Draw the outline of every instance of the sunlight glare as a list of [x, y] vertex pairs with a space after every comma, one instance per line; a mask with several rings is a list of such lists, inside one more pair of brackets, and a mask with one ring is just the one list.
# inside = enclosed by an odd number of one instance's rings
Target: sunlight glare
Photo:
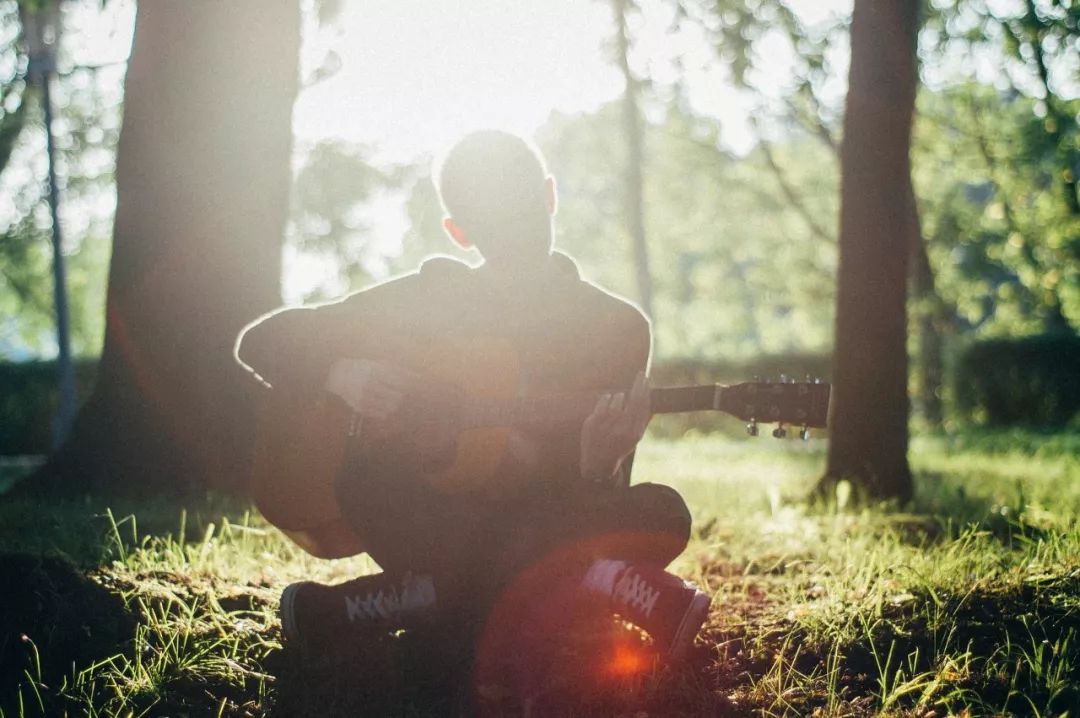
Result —
[[462, 134], [479, 127], [496, 127], [531, 136], [553, 110], [578, 111], [592, 109], [618, 96], [622, 81], [601, 45], [611, 29], [610, 9], [603, 4], [559, 0], [537, 3], [520, 0], [473, 0], [466, 4], [438, 4], [416, 0], [400, 0], [394, 3], [348, 3], [341, 19], [341, 40], [333, 45], [344, 63], [338, 75], [306, 91], [298, 104], [295, 126], [298, 137], [343, 137], [376, 145], [381, 160], [394, 162], [437, 153]]

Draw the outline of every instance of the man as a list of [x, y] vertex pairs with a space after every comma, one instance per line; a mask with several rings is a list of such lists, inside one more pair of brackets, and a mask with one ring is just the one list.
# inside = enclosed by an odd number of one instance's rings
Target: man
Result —
[[[375, 471], [363, 462], [342, 472], [336, 488], [342, 515], [384, 572], [331, 587], [306, 582], [287, 587], [281, 605], [284, 634], [293, 641], [330, 642], [345, 635], [396, 629], [422, 619], [487, 621], [492, 608], [513, 595], [525, 603], [569, 588], [579, 601], [617, 613], [645, 629], [668, 658], [682, 658], [705, 618], [709, 598], [662, 569], [684, 549], [690, 532], [690, 516], [680, 495], [666, 486], [629, 483], [632, 454], [650, 418], [646, 371], [650, 349], [649, 323], [635, 307], [580, 279], [575, 262], [553, 249], [554, 184], [537, 152], [518, 136], [484, 130], [465, 137], [447, 155], [437, 172], [438, 191], [447, 215], [443, 227], [457, 246], [477, 249], [485, 261], [478, 269], [444, 256], [426, 260], [419, 270], [324, 306], [278, 311], [248, 326], [238, 341], [238, 360], [276, 391], [334, 395], [354, 411], [363, 432], [376, 432], [422, 400], [430, 368], [483, 366], [493, 385], [510, 379], [520, 395], [553, 396], [576, 392], [597, 398], [584, 420], [567, 425], [514, 423], [492, 479], [481, 486], [456, 489], [431, 485], [409, 470]], [[524, 598], [510, 589], [526, 573], [535, 578]]]

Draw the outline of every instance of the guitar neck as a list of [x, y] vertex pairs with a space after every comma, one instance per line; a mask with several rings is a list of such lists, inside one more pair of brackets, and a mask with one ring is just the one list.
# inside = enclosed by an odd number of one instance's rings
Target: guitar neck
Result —
[[[650, 408], [652, 415], [699, 411], [720, 411], [749, 422], [788, 424], [819, 428], [827, 427], [831, 390], [829, 383], [808, 382], [749, 382], [731, 385], [705, 385], [657, 388], [650, 390]], [[593, 410], [597, 403], [597, 394], [504, 399], [492, 398], [469, 399], [454, 413], [461, 428], [478, 428], [498, 426], [565, 426], [583, 421]]]
[[[463, 426], [474, 428], [497, 426], [532, 425], [557, 425], [583, 421], [590, 414], [597, 402], [598, 395], [584, 396], [577, 395], [558, 397], [527, 397], [511, 399], [473, 399], [462, 410], [460, 421]], [[650, 410], [653, 415], [708, 410], [723, 410], [720, 403], [724, 387], [717, 385], [656, 388], [650, 390]]]
[[722, 410], [722, 400], [725, 387], [718, 385], [700, 385], [694, 386], [658, 388], [650, 390], [650, 410], [653, 415], [711, 410]]

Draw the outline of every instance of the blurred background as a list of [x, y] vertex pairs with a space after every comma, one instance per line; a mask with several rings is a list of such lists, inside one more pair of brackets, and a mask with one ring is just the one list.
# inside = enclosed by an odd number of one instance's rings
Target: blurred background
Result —
[[[557, 247], [577, 257], [585, 276], [639, 303], [654, 320], [657, 383], [747, 379], [755, 375], [828, 376], [833, 337], [839, 206], [839, 150], [850, 50], [851, 3], [840, 0], [571, 0], [447, 3], [304, 0], [300, 5], [299, 86], [292, 115], [291, 184], [284, 232], [261, 240], [282, 262], [258, 267], [288, 304], [329, 299], [411, 269], [429, 253], [455, 253], [439, 227], [442, 216], [429, 175], [433, 158], [468, 130], [497, 126], [535, 139], [560, 186]], [[928, 432], [974, 425], [1074, 426], [1080, 403], [1080, 345], [1074, 332], [1080, 320], [1080, 132], [1080, 7], [1066, 0], [934, 0], [925, 4], [919, 36], [919, 85], [912, 158], [922, 235], [912, 240], [909, 275], [910, 385], [915, 426]], [[116, 207], [115, 165], [136, 12], [132, 0], [0, 1], [0, 454], [44, 454], [55, 440], [60, 347], [56, 302], [66, 301], [74, 386], [87, 395], [104, 340], [106, 291]], [[225, 22], [190, 26], [191, 34], [233, 32], [240, 47], [263, 29]], [[661, 422], [655, 430], [672, 434], [719, 427], [713, 416]], [[65, 299], [57, 292], [52, 207], [62, 226]], [[209, 58], [187, 76], [193, 84], [231, 69]], [[45, 129], [46, 103], [53, 117], [51, 163]], [[58, 192], [50, 203], [50, 163]]]

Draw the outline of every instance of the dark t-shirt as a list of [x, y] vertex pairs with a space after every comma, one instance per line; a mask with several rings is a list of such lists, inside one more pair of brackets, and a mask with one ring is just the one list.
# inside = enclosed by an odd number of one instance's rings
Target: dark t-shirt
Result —
[[[637, 372], [646, 368], [650, 349], [649, 323], [635, 306], [581, 279], [576, 265], [568, 256], [556, 252], [544, 263], [519, 276], [505, 275], [486, 267], [474, 268], [451, 258], [437, 257], [425, 261], [420, 270], [350, 295], [337, 302], [314, 307], [282, 310], [266, 316], [243, 331], [237, 345], [237, 359], [275, 391], [296, 391], [312, 395], [320, 392], [330, 367], [338, 357], [374, 358], [415, 366], [430, 366], [450, 345], [461, 360], [475, 347], [479, 353], [494, 345], [509, 347], [517, 360], [522, 389], [530, 394], [615, 391], [627, 391]], [[532, 435], [540, 447], [540, 462], [533, 483], [539, 486], [571, 485], [579, 482], [580, 425], [572, 428]], [[506, 473], [515, 473], [515, 466], [506, 466]]]

